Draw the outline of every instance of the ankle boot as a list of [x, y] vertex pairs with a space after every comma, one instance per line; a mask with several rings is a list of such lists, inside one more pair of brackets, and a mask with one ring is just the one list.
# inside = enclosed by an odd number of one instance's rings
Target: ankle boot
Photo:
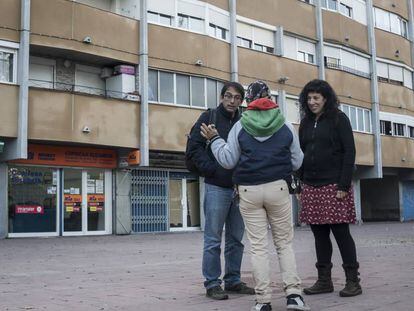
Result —
[[308, 295], [318, 294], [325, 293], [329, 293], [334, 291], [333, 283], [332, 282], [331, 275], [332, 263], [327, 264], [317, 263], [316, 262], [316, 267], [318, 271], [318, 279], [314, 285], [310, 287], [306, 288], [304, 288], [303, 292]]
[[339, 292], [340, 297], [350, 297], [362, 294], [362, 289], [360, 285], [359, 273], [358, 271], [359, 265], [360, 264], [357, 263], [353, 264], [343, 264], [343, 268], [345, 272], [346, 278], [346, 284], [344, 289]]

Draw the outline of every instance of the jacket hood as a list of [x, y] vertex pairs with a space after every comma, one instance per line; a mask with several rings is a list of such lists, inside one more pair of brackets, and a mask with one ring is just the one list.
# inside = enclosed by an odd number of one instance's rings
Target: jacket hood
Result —
[[285, 119], [281, 113], [280, 109], [277, 108], [277, 104], [269, 99], [265, 98], [261, 98], [250, 103], [247, 111], [243, 113], [240, 121], [242, 126], [244, 130], [251, 135], [256, 138], [261, 137], [269, 137], [279, 130], [285, 123]]

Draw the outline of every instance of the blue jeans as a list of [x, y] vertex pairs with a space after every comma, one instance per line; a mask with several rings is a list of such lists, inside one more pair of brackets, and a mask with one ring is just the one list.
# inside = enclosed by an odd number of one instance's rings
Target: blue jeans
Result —
[[221, 260], [220, 262], [222, 234], [224, 223], [225, 225], [225, 249], [224, 253], [225, 259], [225, 274], [223, 278], [226, 286], [231, 286], [240, 283], [240, 270], [244, 246], [241, 241], [244, 233], [244, 223], [241, 216], [237, 202], [233, 202], [233, 189], [229, 188], [225, 188], [205, 183], [204, 211], [205, 218], [204, 241], [202, 271], [205, 279], [204, 284], [206, 289], [221, 285], [222, 281], [220, 280], [221, 272]]

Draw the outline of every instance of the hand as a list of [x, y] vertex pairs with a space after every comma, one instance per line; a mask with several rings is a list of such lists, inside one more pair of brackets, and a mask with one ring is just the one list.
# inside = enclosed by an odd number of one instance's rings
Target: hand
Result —
[[205, 123], [202, 123], [201, 128], [200, 126], [201, 131], [200, 132], [202, 136], [208, 140], [209, 140], [215, 136], [219, 135], [218, 132], [215, 127], [214, 124], [211, 124], [207, 126]]
[[343, 199], [349, 194], [345, 191], [338, 190], [336, 196], [337, 199]]

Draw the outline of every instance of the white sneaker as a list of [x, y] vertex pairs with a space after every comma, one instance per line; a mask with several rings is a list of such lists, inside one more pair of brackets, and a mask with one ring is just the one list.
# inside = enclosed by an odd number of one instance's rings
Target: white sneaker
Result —
[[287, 310], [294, 310], [309, 311], [310, 309], [310, 307], [306, 305], [302, 297], [303, 296], [293, 294], [288, 296], [287, 297]]
[[272, 308], [270, 303], [256, 303], [256, 305], [251, 308], [251, 311], [271, 311], [272, 309]]

